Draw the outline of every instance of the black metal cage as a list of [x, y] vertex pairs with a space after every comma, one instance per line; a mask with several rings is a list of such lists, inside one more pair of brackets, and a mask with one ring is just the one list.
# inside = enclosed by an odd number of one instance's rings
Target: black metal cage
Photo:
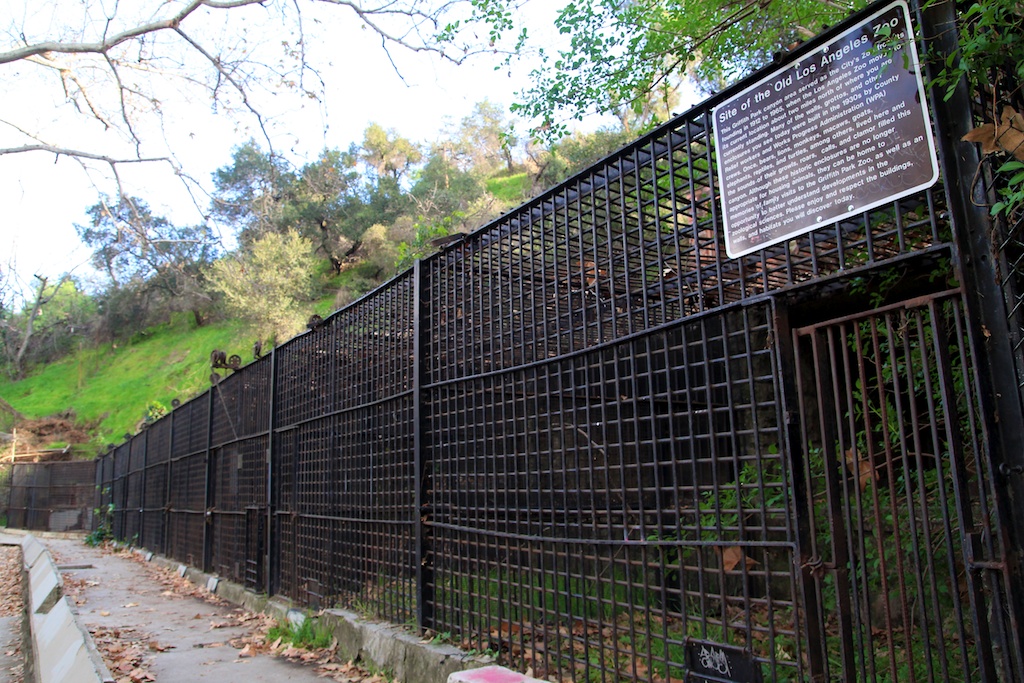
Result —
[[[972, 150], [947, 132], [956, 102], [932, 102], [944, 176], [937, 185], [739, 258], [725, 256], [711, 115], [725, 92], [430, 258], [213, 387], [100, 459], [98, 479], [114, 507], [115, 533], [243, 584], [317, 608], [343, 606], [438, 633], [539, 676], [604, 681], [735, 680], [1006, 681], [1024, 677], [1018, 622], [1021, 615], [1019, 510], [1011, 493], [1016, 464], [1000, 448], [1024, 431], [1021, 411], [992, 390], [1008, 377], [1014, 396], [1020, 352], [990, 321], [1013, 319], [1003, 302], [976, 296], [979, 221], [955, 164]], [[947, 18], [915, 15], [927, 37]]]

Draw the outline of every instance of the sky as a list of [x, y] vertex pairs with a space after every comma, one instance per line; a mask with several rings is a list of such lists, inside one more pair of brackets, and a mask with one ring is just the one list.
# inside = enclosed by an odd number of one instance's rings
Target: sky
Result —
[[[505, 108], [514, 101], [514, 93], [528, 84], [529, 62], [496, 72], [494, 57], [479, 57], [459, 66], [396, 47], [385, 53], [377, 36], [336, 7], [331, 11], [307, 17], [310, 60], [319, 66], [325, 95], [320, 104], [286, 91], [256, 90], [254, 100], [261, 111], [270, 115], [267, 128], [277, 150], [285, 152], [296, 163], [313, 160], [319, 151], [360, 142], [366, 126], [373, 121], [419, 143], [430, 143], [441, 136], [446, 125], [456, 124], [484, 98]], [[0, 267], [14, 262], [22, 286], [31, 285], [35, 274], [53, 279], [72, 268], [76, 275], [89, 276], [89, 252], [79, 242], [73, 225], [86, 223], [85, 209], [96, 203], [100, 191], [113, 194], [115, 187], [107, 173], [86, 174], [75, 160], [40, 152], [0, 156]], [[169, 91], [162, 105], [165, 126], [139, 130], [150, 154], [158, 154], [168, 139], [181, 166], [209, 189], [211, 172], [229, 163], [232, 149], [258, 133], [250, 121], [215, 113], [209, 103]], [[28, 120], [50, 135], [88, 149], [126, 151], [96, 120], [69, 112], [60, 83], [51, 71], [28, 63], [0, 64], [0, 122]], [[121, 178], [127, 189], [176, 224], [196, 224], [209, 199], [189, 196], [165, 165], [135, 166]], [[548, 40], [557, 3], [552, 0], [533, 0], [528, 7], [531, 35], [540, 42]], [[52, 9], [44, 16], [26, 16], [26, 4], [11, 0], [0, 0], [0, 16], [12, 13], [27, 25], [54, 26], [65, 18]], [[0, 147], [11, 147], [17, 139], [8, 127], [0, 126]], [[269, 35], [255, 49], [273, 50], [278, 46], [278, 36]], [[244, 31], [234, 24], [210, 27], [210, 31]]]

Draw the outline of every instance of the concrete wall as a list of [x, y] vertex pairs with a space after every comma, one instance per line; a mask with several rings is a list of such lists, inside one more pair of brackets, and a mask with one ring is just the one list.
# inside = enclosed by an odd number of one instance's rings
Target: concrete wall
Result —
[[26, 535], [21, 542], [25, 575], [26, 609], [31, 641], [31, 651], [26, 653], [26, 667], [27, 679], [39, 683], [108, 683], [114, 680], [93, 647], [88, 636], [79, 623], [63, 590], [63, 582], [48, 550], [34, 536]]

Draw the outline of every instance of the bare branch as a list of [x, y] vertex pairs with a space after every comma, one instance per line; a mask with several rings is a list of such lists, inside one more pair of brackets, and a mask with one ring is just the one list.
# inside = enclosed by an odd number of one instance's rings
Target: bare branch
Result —
[[193, 0], [176, 14], [169, 18], [140, 25], [115, 34], [98, 42], [65, 43], [58, 41], [46, 41], [25, 46], [5, 52], [0, 52], [0, 64], [12, 63], [36, 55], [42, 55], [52, 52], [69, 54], [84, 53], [102, 54], [121, 44], [154, 32], [169, 29], [176, 29], [182, 21], [201, 7], [208, 7], [214, 9], [228, 9], [250, 5], [262, 5], [266, 0]]
[[240, 96], [243, 104], [256, 119], [272, 153], [273, 151], [271, 139], [266, 129], [263, 117], [257, 109], [250, 102], [246, 88], [234, 78], [232, 74], [224, 67], [222, 62], [207, 51], [189, 36], [179, 27], [174, 30], [178, 34], [213, 65], [217, 73], [233, 86]]
[[126, 89], [122, 81], [115, 61], [111, 59], [109, 55], [103, 54], [105, 60], [109, 67], [115, 81], [117, 85], [120, 105], [121, 117], [132, 139], [135, 143], [136, 151], [136, 155], [141, 155], [141, 141], [135, 131], [128, 113], [125, 98]]

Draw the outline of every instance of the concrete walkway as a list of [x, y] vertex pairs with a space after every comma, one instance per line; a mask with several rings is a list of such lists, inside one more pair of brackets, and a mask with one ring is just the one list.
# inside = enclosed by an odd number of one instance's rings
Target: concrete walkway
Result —
[[[230, 644], [251, 634], [251, 625], [237, 623], [244, 612], [238, 608], [211, 604], [197, 597], [176, 593], [158, 579], [157, 568], [139, 563], [123, 553], [111, 553], [88, 547], [81, 540], [40, 539], [50, 550], [64, 578], [66, 593], [73, 596], [81, 623], [92, 632], [101, 650], [105, 649], [104, 639], [115, 642], [114, 649], [125, 646], [144, 651], [143, 664], [135, 673], [136, 678], [148, 673], [160, 683], [215, 681], [219, 683], [237, 683], [325, 681], [309, 666], [266, 655], [240, 657], [241, 651]], [[110, 671], [117, 678], [130, 678], [132, 669], [119, 671]]]
[[22, 618], [18, 616], [0, 617], [0, 683], [9, 683], [22, 680], [21, 626]]

